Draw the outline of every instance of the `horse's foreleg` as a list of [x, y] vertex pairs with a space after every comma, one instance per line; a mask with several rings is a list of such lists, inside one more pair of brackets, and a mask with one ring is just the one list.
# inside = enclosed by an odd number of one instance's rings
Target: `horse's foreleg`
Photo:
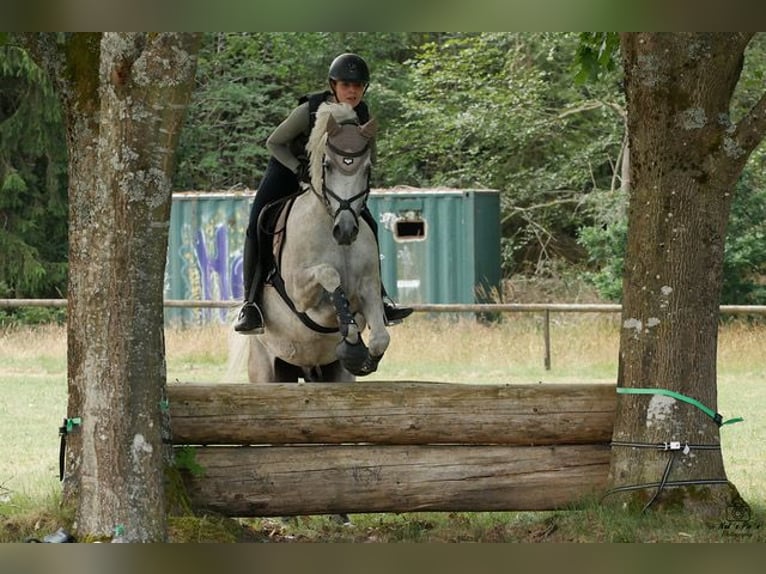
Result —
[[[369, 349], [361, 338], [361, 332], [355, 342], [346, 337], [338, 344], [338, 356], [346, 368], [356, 375], [366, 375], [376, 371], [378, 364], [389, 345], [390, 337], [385, 326], [382, 302], [379, 293], [379, 286], [376, 291], [369, 286], [363, 286], [359, 290], [357, 303], [360, 307], [358, 313], [365, 321], [361, 324], [370, 326]], [[352, 326], [358, 327], [350, 310], [350, 304], [342, 288], [338, 288], [333, 294], [333, 302], [337, 313], [342, 334], [346, 335], [346, 331]]]
[[354, 344], [362, 339], [357, 325], [353, 320], [347, 321], [342, 317], [343, 311], [343, 301], [345, 301], [345, 308], [348, 309], [348, 301], [343, 294], [341, 298], [338, 294], [342, 293], [340, 273], [332, 265], [321, 264], [304, 269], [302, 273], [295, 275], [295, 279], [292, 283], [293, 300], [297, 309], [302, 312], [319, 304], [322, 298], [328, 294], [332, 296], [335, 309], [341, 323], [341, 329], [345, 339]]
[[389, 346], [390, 340], [390, 336], [386, 328], [382, 302], [379, 285], [376, 284], [366, 288], [362, 299], [362, 307], [361, 312], [364, 314], [366, 322], [370, 330], [368, 341], [369, 352], [375, 368]]
[[341, 284], [341, 279], [339, 273], [332, 265], [320, 264], [309, 267], [294, 272], [289, 280], [288, 291], [292, 297], [297, 310], [305, 313], [309, 308], [317, 306], [326, 293], [333, 293]]
[[[355, 375], [363, 376], [375, 372], [380, 358], [373, 358], [364, 342], [353, 314], [350, 309], [350, 304], [342, 288], [338, 287], [332, 294], [333, 303], [337, 314], [340, 332], [343, 337], [337, 347], [337, 356], [345, 368]], [[348, 338], [353, 330], [356, 335], [355, 339]]]
[[275, 381], [274, 358], [267, 349], [257, 337], [248, 337], [250, 346], [248, 360], [248, 378], [251, 383], [262, 383]]
[[[340, 275], [334, 267], [322, 264], [305, 269], [296, 283], [302, 288], [294, 293], [300, 293], [303, 304], [307, 308], [318, 303], [320, 297], [326, 293], [330, 294], [342, 337], [337, 347], [337, 356], [343, 366], [352, 374], [362, 376], [374, 372], [388, 345], [389, 337], [384, 325], [382, 305], [379, 294], [375, 300], [365, 297], [361, 297], [363, 308], [360, 313], [366, 318], [368, 312], [372, 316], [378, 315], [373, 321], [376, 325], [373, 335], [375, 343], [375, 351], [372, 355], [362, 338], [360, 329], [351, 310], [350, 303], [343, 289]], [[374, 313], [364, 309], [365, 305], [370, 306]], [[375, 301], [372, 303], [364, 303], [364, 301]]]

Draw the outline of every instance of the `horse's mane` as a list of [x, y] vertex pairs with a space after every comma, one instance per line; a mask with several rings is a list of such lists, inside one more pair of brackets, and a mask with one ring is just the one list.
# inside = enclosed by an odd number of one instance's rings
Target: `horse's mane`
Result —
[[323, 152], [327, 137], [327, 125], [330, 115], [334, 116], [335, 120], [339, 123], [346, 121], [358, 121], [357, 115], [351, 106], [346, 103], [331, 103], [325, 102], [320, 105], [316, 113], [316, 118], [315, 123], [306, 146], [310, 161], [310, 173], [312, 184], [316, 189], [321, 189]]

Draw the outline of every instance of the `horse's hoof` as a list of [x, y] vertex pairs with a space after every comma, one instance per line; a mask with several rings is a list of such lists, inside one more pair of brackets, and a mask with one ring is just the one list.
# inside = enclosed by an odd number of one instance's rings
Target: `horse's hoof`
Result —
[[364, 357], [354, 357], [353, 359], [341, 360], [341, 363], [348, 371], [357, 376], [366, 376], [376, 371], [381, 357], [373, 358], [368, 354]]
[[344, 339], [338, 345], [336, 351], [337, 356], [343, 367], [351, 373], [357, 376], [363, 376], [369, 373], [366, 366], [370, 359], [368, 349], [360, 337], [359, 342], [352, 344]]
[[376, 371], [382, 356], [377, 357], [373, 357], [368, 355], [363, 364], [359, 365], [359, 372], [353, 373], [358, 376], [363, 376], [368, 375]]
[[364, 361], [364, 363], [358, 366], [356, 372], [352, 373], [358, 376], [365, 376], [375, 372], [377, 369], [378, 364], [380, 359], [373, 359], [372, 357], [368, 357], [368, 359]]
[[375, 369], [370, 370], [369, 366], [366, 362], [361, 364], [357, 363], [355, 364], [341, 361], [341, 364], [351, 373], [356, 376], [365, 376], [372, 373]]
[[378, 365], [383, 356], [384, 355], [379, 355], [381, 356], [373, 357], [375, 356], [370, 356], [368, 361], [370, 370], [369, 372], [371, 373], [376, 371], [378, 367]]

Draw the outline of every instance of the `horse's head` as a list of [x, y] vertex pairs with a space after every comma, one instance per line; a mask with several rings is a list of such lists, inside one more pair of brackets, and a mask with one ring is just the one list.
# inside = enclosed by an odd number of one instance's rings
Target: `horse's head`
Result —
[[[355, 240], [359, 229], [359, 217], [368, 197], [371, 165], [371, 141], [378, 127], [374, 119], [360, 127], [352, 110], [347, 104], [335, 104], [326, 106], [321, 106], [317, 114], [317, 129], [324, 129], [324, 135], [321, 139], [321, 155], [319, 147], [310, 150], [312, 182], [315, 193], [321, 191], [321, 197], [329, 213], [333, 219], [333, 236], [340, 245], [349, 245]], [[323, 112], [327, 113], [326, 117], [320, 116]], [[332, 112], [338, 112], [337, 118]], [[324, 120], [320, 126], [320, 117]], [[313, 143], [310, 138], [309, 147]]]

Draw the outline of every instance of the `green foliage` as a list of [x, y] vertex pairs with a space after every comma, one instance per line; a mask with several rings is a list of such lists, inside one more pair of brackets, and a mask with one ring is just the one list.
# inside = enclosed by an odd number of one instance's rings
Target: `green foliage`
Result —
[[23, 325], [45, 325], [49, 324], [64, 325], [66, 322], [66, 308], [62, 307], [53, 308], [45, 307], [24, 307], [18, 308], [0, 309], [0, 329], [6, 329], [12, 327], [17, 327]]
[[579, 239], [582, 245], [586, 247], [589, 261], [595, 271], [585, 271], [584, 276], [589, 281], [597, 288], [602, 297], [608, 301], [620, 302], [622, 295], [622, 279], [627, 242], [627, 217], [624, 217], [581, 229]]
[[204, 475], [205, 469], [196, 461], [196, 448], [189, 446], [185, 446], [174, 449], [174, 466], [178, 469], [187, 471], [196, 477]]
[[258, 177], [268, 158], [264, 143], [267, 136], [282, 118], [287, 108], [286, 103], [277, 95], [280, 91], [275, 70], [279, 68], [272, 53], [267, 39], [257, 34], [217, 34], [207, 34], [198, 56], [197, 84], [187, 115], [179, 146], [179, 167], [175, 185], [177, 189], [212, 190], [256, 186]]
[[584, 32], [579, 35], [579, 43], [575, 60], [576, 71], [575, 80], [579, 83], [595, 82], [602, 78], [604, 74], [616, 70], [620, 42], [618, 32]]
[[[373, 173], [373, 186], [478, 187], [498, 189], [501, 195], [502, 245], [504, 273], [548, 276], [563, 263], [588, 262], [589, 278], [609, 300], [619, 300], [625, 231], [624, 198], [619, 195], [618, 164], [624, 133], [624, 98], [622, 92], [618, 34], [609, 33], [207, 33], [200, 52], [196, 88], [181, 137], [174, 189], [208, 191], [257, 187], [267, 162], [266, 137], [296, 104], [300, 95], [325, 88], [328, 63], [341, 51], [360, 52], [371, 66], [372, 80], [366, 98], [380, 124], [379, 161]], [[60, 297], [65, 292], [67, 260], [66, 153], [60, 111], [46, 78], [20, 49], [0, 44], [0, 296]], [[754, 214], [762, 214], [762, 161], [755, 159], [748, 164], [753, 178], [741, 194], [733, 210], [726, 255], [724, 296], [738, 303], [764, 300], [757, 276], [763, 275], [760, 233]], [[762, 96], [766, 65], [766, 35], [761, 34], [751, 42], [732, 106], [732, 118], [737, 120]]]
[[213, 190], [247, 188], [257, 188], [269, 157], [265, 145], [266, 138], [297, 104], [300, 96], [327, 88], [327, 70], [332, 58], [343, 51], [355, 51], [363, 54], [370, 64], [373, 75], [369, 100], [379, 119], [385, 121], [377, 112], [380, 104], [374, 93], [386, 100], [386, 90], [381, 83], [396, 75], [389, 64], [389, 52], [401, 56], [405, 34], [361, 33], [210, 33], [205, 36], [198, 58], [197, 83], [180, 141], [178, 168], [173, 187], [179, 190]]
[[437, 42], [425, 43], [410, 64], [410, 88], [402, 96], [405, 103], [402, 116], [381, 139], [381, 155], [387, 159], [381, 167], [384, 184], [431, 185], [500, 187], [507, 172], [521, 165], [536, 141], [547, 131], [545, 114], [542, 109], [543, 80], [541, 72], [520, 62], [520, 54], [525, 48], [517, 36], [506, 34], [480, 34], [476, 35], [460, 35]]
[[[746, 170], [737, 185], [727, 232], [724, 260], [724, 281], [721, 299], [723, 304], [760, 305], [766, 304], [766, 286], [762, 280], [766, 275], [766, 189], [763, 185], [763, 178], [757, 178], [750, 172]], [[756, 185], [757, 179], [761, 180], [760, 185]]]
[[66, 152], [63, 125], [58, 102], [44, 73], [34, 65], [24, 51], [14, 46], [0, 46], [0, 296], [33, 297], [60, 296], [65, 289], [67, 264]]
[[578, 260], [583, 255], [573, 239], [590, 214], [580, 208], [590, 189], [610, 186], [622, 138], [621, 95], [616, 88], [616, 69], [609, 76], [614, 82], [588, 88], [574, 86], [571, 67], [579, 43], [575, 34], [492, 33], [488, 34], [458, 34], [423, 44], [409, 63], [410, 87], [400, 96], [404, 102], [402, 118], [392, 123], [381, 138], [381, 159], [377, 174], [383, 185], [478, 187], [497, 189], [501, 192], [504, 266], [507, 274], [547, 269], [550, 259]]
[[[724, 278], [721, 297], [721, 304], [761, 305], [766, 303], [766, 287], [761, 279], [766, 275], [766, 190], [751, 170], [746, 170], [737, 184], [728, 226], [724, 257]], [[597, 194], [601, 208], [596, 212], [596, 224], [582, 229], [578, 240], [587, 248], [590, 262], [596, 270], [587, 272], [586, 276], [606, 300], [620, 302], [622, 293], [622, 278], [627, 240], [627, 217], [625, 213], [626, 196], [619, 192]], [[755, 157], [751, 163], [759, 160]]]

